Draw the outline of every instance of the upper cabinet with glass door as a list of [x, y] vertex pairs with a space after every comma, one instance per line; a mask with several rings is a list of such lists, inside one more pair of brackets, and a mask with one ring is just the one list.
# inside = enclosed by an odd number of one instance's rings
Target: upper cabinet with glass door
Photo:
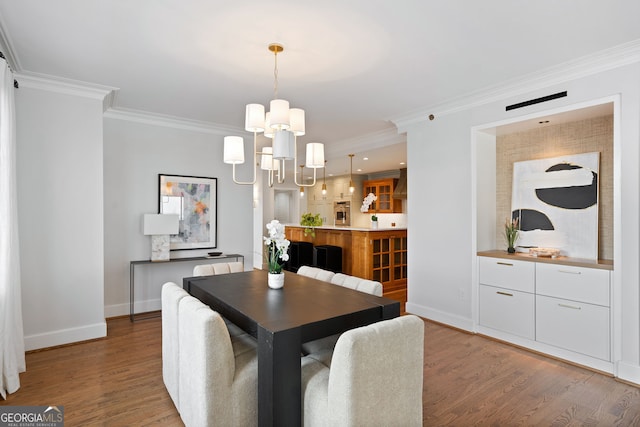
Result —
[[397, 178], [388, 178], [384, 179], [363, 181], [364, 197], [370, 193], [377, 195], [377, 200], [370, 205], [369, 213], [402, 213], [402, 201], [399, 199], [394, 199], [393, 196], [394, 190], [398, 180]]

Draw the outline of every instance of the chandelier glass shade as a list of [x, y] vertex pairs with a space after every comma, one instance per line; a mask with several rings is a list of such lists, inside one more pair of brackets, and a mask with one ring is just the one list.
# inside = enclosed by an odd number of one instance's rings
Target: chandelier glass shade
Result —
[[[273, 186], [277, 176], [277, 183], [285, 182], [286, 162], [292, 160], [297, 166], [297, 137], [305, 135], [305, 111], [299, 108], [291, 108], [287, 100], [279, 99], [277, 94], [278, 80], [277, 55], [285, 49], [280, 44], [271, 44], [268, 49], [275, 55], [274, 79], [274, 99], [270, 101], [268, 113], [262, 104], [253, 103], [246, 105], [245, 118], [245, 130], [254, 133], [254, 147], [253, 151], [254, 163], [254, 175], [252, 181], [244, 182], [237, 180], [235, 168], [237, 164], [244, 164], [244, 142], [242, 137], [236, 136], [228, 136], [224, 138], [224, 147], [223, 162], [233, 166], [233, 179], [235, 183], [251, 185], [256, 183], [257, 156], [261, 155], [260, 169], [269, 171], [269, 186]], [[302, 187], [314, 186], [316, 182], [316, 169], [325, 167], [324, 154], [324, 144], [316, 142], [306, 144], [306, 163], [301, 166], [300, 179], [299, 183], [294, 168], [294, 181], [297, 186]], [[272, 145], [265, 147], [259, 152], [257, 148], [257, 135], [261, 131], [265, 137], [272, 139]], [[313, 181], [309, 184], [303, 184], [302, 179], [303, 166], [313, 169]]]

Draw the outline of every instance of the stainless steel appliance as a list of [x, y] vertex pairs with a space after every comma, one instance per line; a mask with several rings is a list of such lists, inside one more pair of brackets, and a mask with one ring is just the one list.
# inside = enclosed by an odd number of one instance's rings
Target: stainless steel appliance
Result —
[[335, 201], [334, 204], [334, 226], [351, 226], [350, 216], [351, 218], [350, 211], [350, 201]]

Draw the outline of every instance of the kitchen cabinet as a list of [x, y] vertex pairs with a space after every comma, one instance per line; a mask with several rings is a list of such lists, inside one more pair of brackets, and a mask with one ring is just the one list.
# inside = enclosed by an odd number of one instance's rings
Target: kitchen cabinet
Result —
[[384, 296], [400, 300], [406, 301], [407, 271], [407, 230], [391, 230], [389, 231], [367, 232], [358, 232], [354, 231], [352, 236], [353, 252], [352, 275], [380, 282], [383, 286]]
[[285, 236], [292, 241], [301, 241], [312, 242], [315, 246], [326, 245], [342, 247], [342, 270], [346, 274], [380, 282], [383, 287], [383, 296], [400, 301], [402, 313], [407, 300], [407, 254], [407, 229], [399, 229], [369, 230], [344, 227], [319, 227], [315, 229], [316, 237], [304, 236], [304, 227], [287, 225], [285, 229]]
[[586, 261], [563, 257], [556, 259], [530, 257], [526, 255], [503, 255], [503, 251], [488, 251], [478, 254], [478, 311], [479, 332], [575, 362], [607, 371], [612, 370], [611, 341], [611, 275], [612, 263], [605, 261]]
[[393, 193], [398, 180], [397, 178], [386, 178], [388, 179], [372, 180], [363, 181], [363, 193], [365, 197], [370, 193], [377, 195], [377, 200], [370, 205], [369, 213], [402, 213], [402, 200], [393, 198]]

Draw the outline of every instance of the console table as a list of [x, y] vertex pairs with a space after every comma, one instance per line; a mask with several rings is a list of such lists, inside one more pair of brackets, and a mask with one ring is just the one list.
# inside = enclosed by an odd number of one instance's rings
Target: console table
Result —
[[[236, 261], [242, 261], [244, 265], [244, 256], [240, 254], [223, 254], [219, 256], [201, 256], [197, 257], [175, 258], [165, 261], [151, 261], [150, 259], [142, 260], [130, 261], [130, 318], [131, 322], [135, 321], [134, 305], [135, 299], [134, 293], [135, 287], [135, 266], [145, 264], [155, 265], [179, 262], [194, 261], [213, 262], [232, 259]], [[139, 319], [141, 320], [152, 317], [156, 317], [159, 315], [155, 314]]]

